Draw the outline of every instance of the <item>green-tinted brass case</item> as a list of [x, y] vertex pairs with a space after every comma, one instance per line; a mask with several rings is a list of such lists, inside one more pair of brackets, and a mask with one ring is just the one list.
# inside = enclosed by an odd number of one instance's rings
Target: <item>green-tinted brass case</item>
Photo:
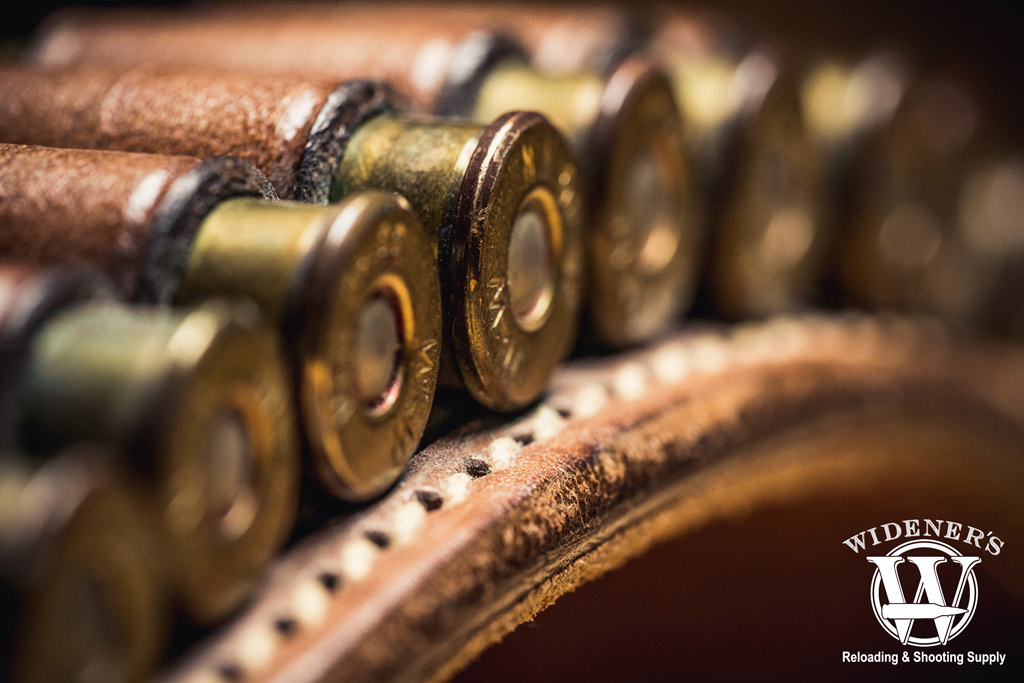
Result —
[[[205, 218], [193, 247], [177, 297], [179, 302], [197, 301], [217, 293], [247, 296], [256, 301], [267, 315], [278, 322], [291, 351], [304, 427], [317, 475], [333, 494], [349, 500], [366, 500], [393, 484], [415, 451], [426, 424], [437, 380], [441, 345], [441, 304], [433, 247], [405, 199], [386, 192], [356, 192], [328, 206], [244, 199], [224, 201]], [[375, 353], [373, 344], [361, 343], [360, 317], [376, 301], [386, 317], [376, 325], [392, 325], [392, 340]], [[360, 379], [373, 362], [384, 365], [370, 395], [361, 390]]]
[[[535, 114], [519, 112], [503, 116], [487, 126], [381, 114], [354, 130], [336, 176], [332, 198], [360, 189], [387, 188], [406, 196], [422, 220], [437, 256], [442, 292], [445, 343], [440, 382], [450, 386], [464, 386], [477, 401], [494, 410], [515, 410], [538, 398], [558, 362], [569, 352], [575, 340], [583, 273], [581, 201], [575, 165], [563, 139], [546, 120]], [[536, 259], [542, 274], [521, 281], [538, 284], [537, 305], [523, 320], [511, 311], [509, 245], [519, 225], [542, 225], [539, 251], [550, 256]]]

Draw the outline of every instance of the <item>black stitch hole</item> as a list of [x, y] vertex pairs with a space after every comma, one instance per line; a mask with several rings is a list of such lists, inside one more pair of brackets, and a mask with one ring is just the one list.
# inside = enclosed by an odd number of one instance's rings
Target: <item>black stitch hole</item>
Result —
[[532, 433], [526, 433], [513, 436], [512, 438], [517, 442], [523, 446], [527, 446], [531, 444], [536, 439]]
[[420, 489], [415, 492], [415, 496], [417, 500], [428, 512], [436, 510], [442, 507], [443, 500], [440, 494], [436, 491], [428, 489]]
[[369, 530], [364, 532], [364, 537], [379, 548], [386, 549], [390, 543], [390, 537], [384, 532], [377, 530]]
[[235, 664], [223, 664], [217, 667], [217, 673], [223, 680], [231, 682], [237, 682], [243, 680], [243, 673], [240, 667]]
[[287, 617], [282, 617], [274, 620], [274, 628], [280, 635], [287, 638], [293, 636], [297, 630], [297, 623], [294, 619]]
[[557, 408], [556, 411], [558, 415], [564, 419], [570, 418], [572, 414], [571, 410], [564, 408]]
[[479, 478], [487, 475], [490, 471], [489, 465], [485, 462], [476, 458], [470, 458], [465, 463], [465, 472], [474, 478]]
[[331, 593], [333, 593], [339, 589], [340, 585], [340, 576], [333, 572], [323, 572], [318, 575], [317, 579], [324, 589]]

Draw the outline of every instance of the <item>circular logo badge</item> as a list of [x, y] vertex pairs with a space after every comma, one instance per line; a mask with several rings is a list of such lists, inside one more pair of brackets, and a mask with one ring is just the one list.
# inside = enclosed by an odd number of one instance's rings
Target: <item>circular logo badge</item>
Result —
[[872, 579], [870, 597], [875, 616], [884, 629], [901, 643], [924, 647], [944, 645], [963, 631], [971, 620], [978, 603], [978, 585], [972, 569], [982, 561], [978, 556], [963, 556], [947, 544], [933, 540], [915, 540], [901, 544], [886, 555], [866, 558], [877, 567]]

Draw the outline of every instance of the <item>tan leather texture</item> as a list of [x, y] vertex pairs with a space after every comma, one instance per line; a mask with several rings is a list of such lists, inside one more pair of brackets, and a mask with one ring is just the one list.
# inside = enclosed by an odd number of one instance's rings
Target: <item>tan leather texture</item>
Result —
[[[655, 544], [698, 530], [717, 520], [755, 515], [770, 503], [815, 492], [839, 492], [884, 480], [914, 482], [907, 473], [922, 467], [977, 491], [976, 481], [988, 482], [988, 495], [978, 503], [1005, 537], [1020, 537], [1024, 523], [1018, 492], [1024, 481], [1024, 352], [957, 337], [930, 321], [849, 317], [788, 319], [723, 331], [689, 331], [637, 353], [570, 364], [557, 375], [548, 398], [512, 422], [476, 421], [430, 446], [414, 458], [404, 479], [380, 502], [305, 539], [276, 564], [250, 608], [169, 672], [167, 680], [363, 681], [445, 679], [563, 595], [643, 554]], [[1022, 570], [1020, 555], [1008, 555], [1001, 571], [1011, 588]], [[706, 558], [685, 556], [697, 565]]]
[[82, 262], [90, 263], [110, 277], [125, 296], [134, 291], [141, 275], [151, 222], [163, 196], [177, 178], [193, 169], [201, 161], [195, 158], [96, 152], [15, 145], [0, 143], [0, 254], [4, 259], [34, 265]]
[[67, 66], [82, 63], [132, 65], [146, 62], [171, 67], [206, 68], [217, 67], [265, 75], [292, 75], [338, 79], [371, 78], [388, 82], [415, 111], [436, 112], [444, 99], [463, 96], [450, 90], [483, 75], [475, 73], [500, 54], [517, 55], [516, 46], [496, 46], [494, 38], [481, 32], [474, 36], [480, 22], [436, 21], [436, 11], [429, 7], [405, 8], [374, 4], [300, 7], [242, 3], [220, 7], [195, 7], [190, 13], [130, 10], [100, 14], [86, 10], [57, 13], [36, 41], [35, 58], [44, 64]]
[[304, 81], [291, 78], [253, 77], [197, 71], [183, 72], [160, 71], [145, 67], [119, 68], [90, 67], [61, 69], [36, 68], [20, 65], [0, 65], [0, 139], [13, 143], [210, 157], [229, 154], [251, 162], [266, 175], [282, 198], [293, 198], [311, 131], [336, 88], [335, 82]]
[[206, 160], [190, 157], [56, 148], [0, 143], [0, 259], [29, 266], [87, 265], [107, 275], [123, 298], [166, 304], [175, 291], [194, 238], [207, 212], [225, 198], [247, 196], [271, 198], [275, 195], [267, 180], [255, 167], [241, 160], [221, 157]]

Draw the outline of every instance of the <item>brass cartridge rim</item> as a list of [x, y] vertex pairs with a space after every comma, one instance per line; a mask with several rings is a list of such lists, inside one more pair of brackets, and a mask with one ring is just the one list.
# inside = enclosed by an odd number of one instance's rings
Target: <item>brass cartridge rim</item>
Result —
[[165, 420], [159, 437], [166, 443], [157, 474], [160, 485], [160, 511], [174, 548], [176, 580], [189, 613], [202, 622], [228, 612], [244, 597], [261, 568], [286, 539], [294, 520], [298, 485], [299, 455], [290, 385], [275, 334], [257, 324], [254, 310], [211, 301], [187, 314], [174, 331], [166, 348], [174, 376], [165, 387], [172, 418]]
[[745, 61], [762, 68], [761, 76], [768, 80], [752, 86], [760, 94], [744, 98], [745, 104], [732, 124], [737, 129], [728, 135], [735, 138], [735, 163], [718, 220], [713, 268], [717, 302], [729, 316], [766, 315], [808, 306], [816, 296], [827, 263], [826, 254], [830, 244], [823, 223], [823, 169], [821, 157], [802, 116], [798, 83], [766, 56], [754, 51]]
[[[366, 191], [352, 194], [327, 209], [322, 237], [301, 287], [303, 295], [294, 311], [302, 311], [305, 322], [299, 340], [300, 399], [317, 475], [330, 492], [347, 500], [362, 501], [380, 494], [395, 482], [414, 453], [425, 428], [438, 378], [442, 333], [440, 287], [431, 243], [414, 212], [402, 197], [388, 192]], [[383, 304], [394, 326], [395, 346], [375, 352], [373, 339], [363, 341], [360, 321], [365, 322], [367, 309]], [[367, 377], [376, 373], [366, 365], [382, 362], [392, 353], [378, 392], [366, 391]]]
[[16, 527], [9, 530], [18, 536], [4, 540], [13, 542], [28, 584], [15, 657], [17, 680], [66, 680], [87, 668], [96, 680], [132, 680], [146, 677], [160, 653], [165, 633], [166, 594], [144, 518], [139, 516], [140, 507], [123, 481], [112, 476], [108, 454], [78, 448], [65, 452], [26, 477], [17, 501], [3, 501], [16, 509]]
[[[582, 285], [582, 217], [576, 167], [564, 140], [544, 117], [531, 112], [513, 112], [500, 117], [484, 129], [471, 156], [460, 191], [452, 233], [450, 255], [441, 254], [441, 271], [447, 275], [452, 306], [453, 344], [460, 374], [470, 393], [484, 405], [497, 410], [515, 410], [531, 402], [542, 393], [555, 366], [567, 354], [575, 341]], [[551, 297], [543, 316], [524, 327], [515, 319], [508, 289], [508, 249], [514, 225], [521, 211], [534, 209], [534, 202], [523, 203], [531, 193], [545, 206], [557, 206], [557, 212], [544, 212], [552, 252]]]
[[638, 343], [667, 329], [693, 301], [698, 273], [698, 255], [704, 236], [698, 217], [694, 184], [684, 141], [682, 121], [668, 78], [645, 59], [633, 58], [622, 61], [606, 80], [596, 120], [588, 133], [587, 143], [590, 157], [597, 160], [592, 192], [595, 203], [595, 233], [590, 241], [591, 291], [588, 314], [593, 331], [604, 344], [620, 347]]

